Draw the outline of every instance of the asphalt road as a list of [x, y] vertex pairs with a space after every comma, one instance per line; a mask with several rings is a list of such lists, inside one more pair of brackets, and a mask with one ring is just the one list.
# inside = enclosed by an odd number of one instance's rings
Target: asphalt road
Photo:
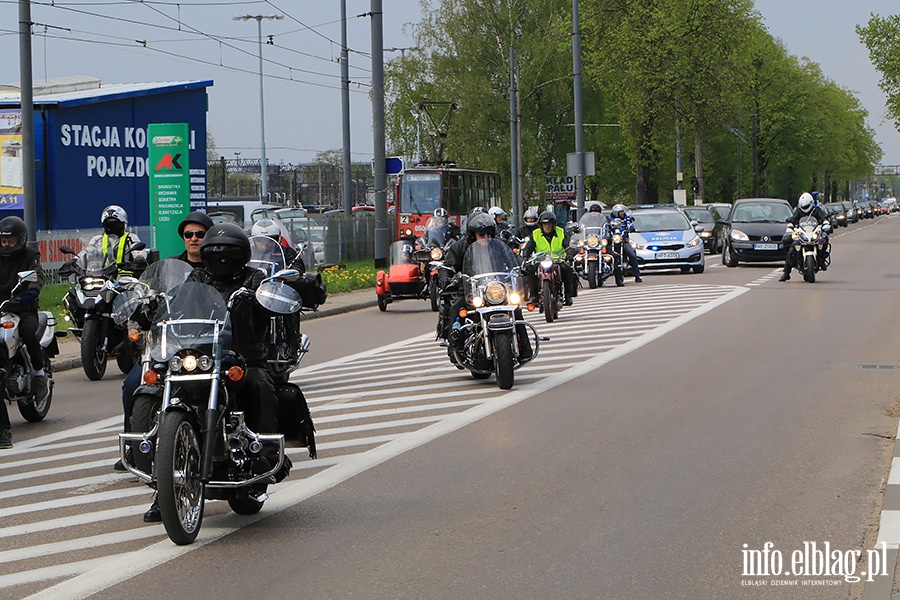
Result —
[[[833, 238], [833, 266], [811, 286], [798, 277], [779, 284], [775, 265], [724, 268], [713, 255], [704, 274], [647, 274], [643, 283], [583, 292], [553, 325], [534, 321], [549, 339], [534, 362], [517, 371], [515, 389], [504, 393], [453, 368], [431, 340], [435, 318], [425, 303], [408, 301], [305, 323], [313, 347], [297, 378], [310, 397], [322, 444], [318, 461], [304, 461], [295, 449], [295, 471], [273, 493], [258, 519], [235, 516], [211, 502], [197, 545], [176, 549], [158, 527], [139, 522], [149, 495], [128, 478], [102, 479], [111, 475], [120, 377], [89, 383], [78, 369], [60, 374], [52, 414], [44, 424], [26, 426], [13, 414], [17, 448], [0, 458], [0, 598], [121, 598], [126, 597], [261, 598], [846, 598], [862, 591], [841, 578], [745, 576], [746, 555], [769, 542], [787, 558], [810, 542], [847, 552], [872, 547], [900, 407], [898, 341], [900, 220], [893, 216], [841, 229]], [[77, 454], [82, 447], [91, 452], [63, 460], [73, 471], [22, 480], [29, 471], [54, 468], [53, 453]], [[49, 483], [80, 477], [62, 494]], [[787, 588], [792, 579], [821, 583]]]

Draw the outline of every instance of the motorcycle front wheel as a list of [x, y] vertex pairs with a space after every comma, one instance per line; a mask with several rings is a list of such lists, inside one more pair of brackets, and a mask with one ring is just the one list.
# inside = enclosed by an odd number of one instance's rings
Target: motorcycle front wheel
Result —
[[512, 336], [510, 331], [500, 331], [493, 334], [493, 340], [494, 360], [497, 383], [499, 389], [507, 390], [512, 388], [514, 384], [514, 361], [512, 345]]
[[545, 279], [542, 284], [542, 300], [544, 316], [547, 323], [551, 323], [554, 321], [555, 315], [556, 304], [553, 297], [551, 281], [549, 279]]
[[159, 430], [156, 461], [158, 500], [162, 520], [168, 535], [175, 544], [186, 545], [193, 543], [199, 532], [202, 521], [205, 501], [203, 484], [201, 480], [201, 446], [197, 431], [186, 413], [175, 411], [165, 415]]
[[588, 262], [587, 278], [590, 289], [594, 289], [601, 284], [598, 271], [598, 263], [594, 262]]
[[85, 321], [81, 339], [81, 352], [82, 366], [86, 375], [90, 380], [95, 381], [102, 379], [106, 371], [108, 355], [103, 346], [104, 341], [101, 337], [101, 321], [97, 319], [89, 319]]
[[804, 267], [804, 279], [806, 282], [813, 283], [815, 282], [816, 274], [817, 260], [815, 254], [811, 254], [806, 257]]

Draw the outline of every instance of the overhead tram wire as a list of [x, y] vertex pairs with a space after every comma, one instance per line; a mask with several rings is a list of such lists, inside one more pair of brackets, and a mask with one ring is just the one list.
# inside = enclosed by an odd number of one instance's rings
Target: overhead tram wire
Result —
[[[318, 31], [316, 27], [309, 26], [281, 8], [277, 6], [270, 0], [264, 0], [268, 5], [282, 14], [287, 18], [295, 22], [316, 35], [328, 41], [335, 46], [342, 47], [341, 43], [330, 38]], [[370, 58], [370, 54], [350, 48], [348, 48], [348, 52], [352, 52], [364, 57]], [[332, 24], [339, 21], [332, 21], [324, 24]]]
[[[184, 32], [184, 30], [175, 27], [102, 14], [88, 11], [78, 10], [58, 4], [46, 4], [46, 6], [90, 16], [142, 26], [177, 32]], [[243, 38], [231, 38], [218, 36], [204, 32], [184, 22], [174, 18], [152, 7], [147, 6], [164, 17], [189, 28], [195, 34], [218, 43], [254, 58], [257, 58], [255, 54], [222, 40]], [[340, 75], [322, 73], [290, 66], [264, 57], [264, 62], [286, 69], [290, 72], [296, 71], [307, 74], [331, 78], [340, 79]], [[274, 76], [280, 79], [324, 87], [330, 89], [339, 89], [341, 88], [296, 79], [292, 77], [284, 77]], [[357, 87], [369, 87], [370, 83], [354, 82]], [[191, 60], [195, 60], [208, 64], [216, 64], [200, 59], [193, 59], [189, 57], [184, 57]], [[127, 3], [130, 5], [147, 3], [134, 0]], [[141, 40], [142, 45], [148, 49], [149, 40]], [[274, 46], [291, 52], [291, 49], [281, 46]], [[332, 59], [321, 57], [314, 57], [332, 62]], [[152, 50], [166, 54], [166, 52], [153, 48]], [[95, 33], [85, 32], [91, 35], [105, 35]], [[237, 69], [242, 72], [250, 72], [241, 69]], [[91, 40], [79, 40], [89, 42]], [[298, 51], [293, 51], [304, 54]]]

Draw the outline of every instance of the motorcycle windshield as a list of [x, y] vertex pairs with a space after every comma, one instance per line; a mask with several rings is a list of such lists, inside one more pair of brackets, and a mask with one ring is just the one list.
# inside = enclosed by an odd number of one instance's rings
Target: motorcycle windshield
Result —
[[250, 238], [251, 244], [251, 258], [248, 265], [264, 272], [267, 277], [271, 277], [276, 272], [285, 268], [285, 260], [282, 246], [275, 240], [266, 236], [253, 236]]
[[416, 263], [414, 251], [415, 251], [414, 245], [412, 243], [404, 241], [393, 242], [390, 248], [390, 265], [411, 264]]
[[299, 311], [302, 305], [302, 300], [300, 295], [296, 290], [280, 280], [267, 280], [257, 290], [255, 295], [257, 300], [261, 306], [270, 311], [277, 314], [292, 314]]
[[585, 213], [582, 217], [579, 222], [582, 227], [585, 231], [588, 229], [600, 229], [606, 224], [607, 220], [601, 213]]
[[801, 218], [799, 222], [799, 227], [804, 228], [809, 228], [813, 229], [818, 226], [818, 222], [816, 218], [812, 216], [806, 216]]
[[227, 346], [231, 338], [226, 330], [228, 326], [228, 313], [226, 303], [221, 294], [214, 288], [206, 284], [195, 282], [186, 282], [173, 289], [160, 305], [154, 318], [154, 326], [158, 331], [153, 337], [152, 357], [156, 360], [167, 361], [177, 352], [183, 349], [191, 348], [214, 352], [216, 348], [208, 349], [216, 344]]
[[157, 292], [167, 295], [177, 286], [185, 282], [193, 267], [188, 263], [176, 258], [170, 258], [152, 264], [144, 272], [137, 283], [129, 284], [116, 298], [113, 304], [112, 317], [115, 323], [122, 324], [132, 317], [135, 310], [145, 298]]
[[83, 270], [85, 274], [94, 276], [101, 275], [105, 265], [105, 257], [100, 244], [97, 237], [94, 244], [89, 242], [84, 244], [81, 251], [77, 256], [76, 263]]
[[448, 232], [447, 219], [446, 217], [430, 217], [426, 225], [426, 234], [425, 238], [429, 246], [436, 246], [443, 247], [446, 242], [447, 232]]
[[515, 255], [509, 247], [499, 240], [491, 238], [483, 238], [470, 244], [464, 257], [463, 266], [463, 273], [472, 276], [490, 273], [507, 273], [517, 267], [518, 263]]

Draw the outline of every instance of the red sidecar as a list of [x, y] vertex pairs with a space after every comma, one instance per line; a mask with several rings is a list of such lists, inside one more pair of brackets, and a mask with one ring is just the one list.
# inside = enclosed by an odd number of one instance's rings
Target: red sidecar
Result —
[[428, 299], [428, 286], [429, 274], [426, 267], [431, 256], [427, 250], [417, 250], [413, 242], [400, 240], [393, 243], [390, 248], [390, 266], [388, 272], [378, 271], [376, 275], [376, 290], [378, 306], [381, 311], [386, 311], [387, 305], [395, 299]]

